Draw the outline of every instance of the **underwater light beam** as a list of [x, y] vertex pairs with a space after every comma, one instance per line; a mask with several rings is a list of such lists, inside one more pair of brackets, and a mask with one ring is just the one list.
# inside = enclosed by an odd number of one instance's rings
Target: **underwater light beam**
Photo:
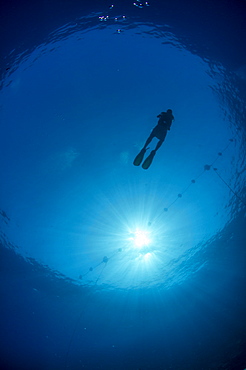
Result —
[[129, 239], [133, 240], [134, 246], [138, 248], [143, 248], [141, 247], [148, 246], [150, 244], [151, 240], [150, 240], [148, 235], [149, 233], [145, 231], [138, 229], [136, 231], [132, 233], [133, 235], [133, 237]]

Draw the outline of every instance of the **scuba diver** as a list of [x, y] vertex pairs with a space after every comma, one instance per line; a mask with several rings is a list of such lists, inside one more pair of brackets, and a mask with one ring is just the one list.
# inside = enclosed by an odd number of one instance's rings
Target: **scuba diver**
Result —
[[141, 163], [146, 152], [148, 146], [154, 137], [155, 137], [159, 140], [157, 144], [155, 149], [151, 151], [150, 155], [147, 157], [142, 165], [143, 170], [144, 169], [148, 169], [152, 162], [157, 150], [158, 150], [164, 141], [167, 134], [167, 131], [170, 130], [174, 117], [170, 108], [166, 112], [162, 112], [156, 117], [159, 118], [158, 123], [154, 128], [151, 133], [146, 142], [144, 146], [140, 152], [135, 158], [133, 164], [138, 167]]

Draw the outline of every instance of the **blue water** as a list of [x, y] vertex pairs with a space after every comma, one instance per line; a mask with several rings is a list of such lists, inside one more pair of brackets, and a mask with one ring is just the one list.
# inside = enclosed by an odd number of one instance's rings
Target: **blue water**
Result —
[[[1, 54], [0, 167], [2, 178], [0, 191], [1, 291], [1, 369], [113, 369], [125, 370], [206, 369], [241, 370], [246, 369], [245, 270], [246, 266], [245, 237], [245, 131], [246, 70], [244, 41], [246, 30], [243, 24], [246, 7], [242, 0], [228, 5], [218, 0], [214, 2], [142, 2], [119, 1], [113, 4], [66, 2], [9, 4], [1, 7], [2, 50]], [[157, 121], [156, 115], [171, 108], [176, 119], [148, 171], [132, 165]], [[151, 151], [157, 144], [155, 139], [150, 146]]]

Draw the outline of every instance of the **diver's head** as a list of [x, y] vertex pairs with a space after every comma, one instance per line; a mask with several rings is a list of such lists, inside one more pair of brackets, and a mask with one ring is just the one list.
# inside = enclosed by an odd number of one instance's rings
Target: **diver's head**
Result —
[[168, 109], [167, 112], [168, 114], [172, 114], [172, 110], [170, 109]]

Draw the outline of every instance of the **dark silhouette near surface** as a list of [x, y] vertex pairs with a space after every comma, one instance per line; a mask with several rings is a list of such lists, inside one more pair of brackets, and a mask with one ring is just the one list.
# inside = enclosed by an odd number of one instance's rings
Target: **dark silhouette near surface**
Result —
[[151, 151], [150, 155], [146, 158], [141, 168], [148, 169], [152, 162], [157, 150], [160, 148], [164, 141], [167, 134], [167, 131], [170, 130], [174, 117], [170, 108], [166, 112], [162, 112], [156, 117], [159, 118], [158, 123], [153, 129], [144, 146], [140, 152], [136, 157], [133, 163], [135, 166], [139, 166], [141, 163], [146, 152], [148, 146], [151, 142], [154, 137], [155, 137], [159, 140], [157, 144], [155, 149]]

